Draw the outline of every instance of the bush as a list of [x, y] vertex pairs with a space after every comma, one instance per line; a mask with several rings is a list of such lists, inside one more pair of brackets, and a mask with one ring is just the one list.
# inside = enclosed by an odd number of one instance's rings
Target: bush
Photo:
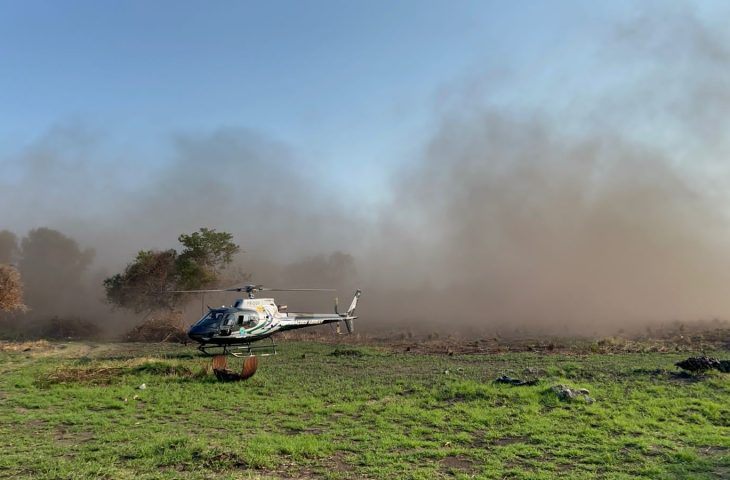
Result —
[[9, 265], [0, 265], [0, 311], [26, 311], [27, 309], [23, 302], [23, 287], [18, 270]]

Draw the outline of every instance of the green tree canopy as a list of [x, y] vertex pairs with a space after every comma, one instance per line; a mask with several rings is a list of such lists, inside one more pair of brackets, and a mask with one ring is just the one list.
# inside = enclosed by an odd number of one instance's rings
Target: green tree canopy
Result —
[[179, 240], [184, 247], [180, 253], [173, 249], [161, 251], [148, 250], [140, 251], [132, 262], [128, 264], [122, 273], [117, 273], [103, 281], [107, 300], [113, 305], [133, 311], [137, 313], [162, 309], [171, 309], [183, 302], [189, 300], [190, 296], [183, 294], [164, 294], [171, 290], [193, 290], [214, 287], [220, 279], [221, 272], [231, 263], [235, 254], [241, 250], [232, 240], [233, 236], [225, 232], [217, 232], [213, 229], [202, 228], [196, 233], [180, 235]]
[[175, 301], [180, 299], [178, 295], [165, 295], [161, 292], [177, 289], [177, 275], [176, 268], [177, 252], [173, 249], [163, 251], [156, 251], [148, 250], [138, 252], [134, 261], [127, 265], [123, 273], [116, 274], [104, 280], [103, 284], [106, 292], [107, 300], [114, 305], [137, 312], [150, 311], [160, 308], [171, 308]]
[[178, 239], [184, 248], [176, 260], [176, 268], [179, 289], [200, 289], [214, 285], [219, 278], [222, 270], [231, 263], [234, 255], [240, 251], [240, 247], [232, 242], [232, 234], [225, 232], [217, 232], [213, 229], [201, 228], [199, 232], [195, 232], [189, 235], [181, 234]]

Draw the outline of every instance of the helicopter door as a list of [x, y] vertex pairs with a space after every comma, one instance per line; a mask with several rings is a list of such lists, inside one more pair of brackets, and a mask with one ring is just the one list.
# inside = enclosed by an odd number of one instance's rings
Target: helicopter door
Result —
[[259, 322], [259, 318], [258, 313], [252, 312], [250, 313], [239, 313], [237, 316], [237, 325], [242, 334], [245, 334], [249, 330], [254, 328]]
[[230, 335], [232, 330], [234, 327], [236, 320], [235, 314], [229, 313], [224, 316], [224, 318], [220, 327], [220, 335], [226, 336]]

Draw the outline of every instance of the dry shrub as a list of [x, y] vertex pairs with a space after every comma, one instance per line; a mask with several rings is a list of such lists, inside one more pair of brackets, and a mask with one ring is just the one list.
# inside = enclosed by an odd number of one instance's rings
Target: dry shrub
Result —
[[0, 264], [0, 311], [26, 311], [27, 309], [23, 302], [23, 287], [20, 275], [17, 269], [9, 265]]
[[104, 385], [110, 384], [125, 376], [145, 374], [166, 377], [191, 378], [198, 378], [207, 374], [205, 370], [196, 372], [187, 366], [163, 361], [156, 359], [142, 358], [144, 359], [136, 359], [115, 365], [104, 364], [80, 367], [72, 366], [63, 366], [44, 374], [36, 380], [36, 384], [40, 386], [65, 383], [86, 383]]
[[59, 368], [52, 372], [45, 374], [41, 380], [37, 383], [45, 385], [49, 384], [72, 383], [82, 383], [109, 384], [113, 379], [126, 373], [125, 367], [94, 367], [92, 368]]
[[142, 323], [138, 325], [128, 332], [126, 336], [126, 341], [139, 342], [168, 342], [187, 343], [187, 334], [181, 312], [175, 311], [164, 311], [154, 313]]

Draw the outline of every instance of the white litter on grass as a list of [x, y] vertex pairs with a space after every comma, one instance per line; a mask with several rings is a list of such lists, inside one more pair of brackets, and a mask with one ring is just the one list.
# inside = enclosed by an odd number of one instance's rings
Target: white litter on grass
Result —
[[147, 387], [145, 383], [142, 384], [138, 387], [136, 387], [140, 390], [145, 390]]

